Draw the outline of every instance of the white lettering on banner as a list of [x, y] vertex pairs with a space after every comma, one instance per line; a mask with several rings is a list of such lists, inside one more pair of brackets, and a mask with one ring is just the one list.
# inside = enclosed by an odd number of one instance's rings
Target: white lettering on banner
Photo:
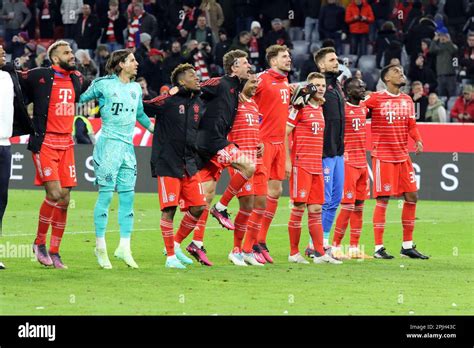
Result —
[[10, 176], [10, 180], [23, 180], [23, 175], [14, 175], [13, 172], [15, 170], [21, 170], [23, 169], [23, 165], [19, 164], [13, 164], [16, 162], [21, 162], [19, 161], [23, 160], [24, 156], [22, 153], [17, 152], [14, 154], [12, 154], [12, 159]]
[[414, 177], [412, 182], [416, 180], [416, 185], [418, 190], [420, 190], [421, 182], [421, 169], [419, 165], [415, 163], [412, 163], [414, 170], [415, 171], [410, 173], [413, 173]]
[[442, 170], [441, 168], [441, 173], [443, 177], [454, 182], [450, 185], [448, 185], [445, 181], [441, 181], [440, 184], [441, 188], [446, 191], [454, 191], [458, 188], [459, 184], [459, 181], [457, 177], [453, 175], [447, 173], [447, 169], [452, 169], [455, 173], [459, 173], [459, 169], [457, 165], [450, 163], [443, 165]]
[[145, 131], [143, 136], [140, 142], [140, 146], [147, 146], [148, 141], [151, 136], [152, 138], [153, 133], [151, 133], [147, 130], [148, 131]]
[[[86, 159], [85, 164], [86, 168], [94, 173], [93, 160], [93, 156], [90, 156]], [[88, 182], [94, 182], [96, 178], [95, 177], [95, 176], [88, 174], [90, 173], [85, 172], [84, 177]]]

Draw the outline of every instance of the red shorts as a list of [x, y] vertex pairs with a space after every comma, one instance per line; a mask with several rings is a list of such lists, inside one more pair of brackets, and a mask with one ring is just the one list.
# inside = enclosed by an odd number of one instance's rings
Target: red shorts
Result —
[[[268, 185], [266, 171], [265, 167], [261, 164], [257, 164], [255, 173], [245, 184], [238, 193], [237, 197], [249, 196], [250, 195], [263, 196], [267, 196], [267, 189]], [[236, 171], [234, 168], [230, 167], [228, 168], [230, 176], [234, 175]]]
[[366, 200], [370, 195], [370, 188], [368, 171], [367, 167], [362, 168], [358, 168], [345, 164], [344, 169], [344, 188], [343, 197], [341, 203], [347, 204], [350, 203], [355, 203], [356, 200]]
[[201, 178], [201, 182], [207, 182], [213, 180], [217, 182], [222, 174], [223, 169], [229, 167], [232, 163], [237, 162], [237, 159], [243, 154], [235, 144], [228, 144], [225, 148], [218, 151], [216, 155], [214, 155], [199, 173]]
[[316, 204], [322, 205], [324, 202], [324, 174], [312, 174], [299, 167], [293, 167], [290, 177], [290, 199], [297, 203]]
[[77, 186], [77, 182], [74, 152], [74, 147], [72, 146], [66, 149], [62, 150], [53, 149], [42, 144], [40, 152], [32, 154], [34, 165], [36, 169], [36, 174], [34, 184], [41, 187], [45, 182], [52, 181], [60, 181], [61, 187], [73, 187]]
[[179, 205], [181, 210], [186, 210], [190, 207], [195, 206], [201, 206], [206, 205], [206, 202], [204, 192], [202, 188], [199, 173], [198, 173], [191, 177], [178, 178], [163, 176], [165, 177], [158, 177], [158, 191], [160, 203], [160, 209], [162, 210], [168, 207], [175, 207]]
[[275, 144], [267, 142], [265, 142], [264, 145], [263, 163], [267, 171], [267, 180], [279, 180], [281, 181], [285, 179], [286, 152], [284, 143]]
[[385, 196], [400, 196], [404, 193], [409, 192], [414, 192], [418, 191], [416, 181], [414, 169], [410, 158], [403, 162], [399, 163], [383, 162], [373, 156], [372, 161], [374, 177], [374, 197]]

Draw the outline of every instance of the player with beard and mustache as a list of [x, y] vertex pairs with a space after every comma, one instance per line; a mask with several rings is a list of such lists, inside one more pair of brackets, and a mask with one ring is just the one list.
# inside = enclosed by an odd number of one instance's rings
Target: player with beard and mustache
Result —
[[419, 259], [428, 259], [428, 257], [417, 251], [413, 241], [413, 234], [415, 222], [415, 214], [418, 195], [414, 169], [408, 151], [408, 135], [415, 141], [415, 150], [417, 155], [423, 151], [423, 143], [416, 125], [416, 113], [413, 100], [408, 95], [401, 92], [400, 88], [406, 85], [406, 78], [400, 65], [388, 65], [381, 70], [381, 79], [386, 85], [388, 89], [370, 94], [365, 101], [365, 105], [372, 113], [371, 131], [372, 135], [372, 168], [374, 175], [374, 195], [377, 201], [373, 217], [375, 244], [375, 258], [384, 259], [390, 259], [394, 258], [387, 253], [383, 245], [383, 236], [386, 218], [386, 210], [390, 196], [404, 196], [404, 203], [402, 213], [403, 241], [400, 256]]
[[[53, 65], [49, 68], [37, 68], [21, 73], [20, 84], [27, 103], [34, 103], [33, 114], [34, 133], [30, 136], [28, 148], [33, 154], [33, 159], [36, 170], [35, 185], [45, 186], [46, 196], [40, 209], [37, 233], [33, 248], [37, 260], [43, 265], [62, 269], [67, 268], [63, 263], [59, 254], [59, 248], [65, 228], [71, 188], [77, 185], [72, 134], [76, 105], [85, 86], [83, 77], [76, 69], [74, 54], [69, 44], [65, 41], [57, 41], [50, 46], [47, 54]], [[52, 230], [49, 253], [46, 248], [46, 238], [50, 224]]]
[[134, 219], [133, 207], [137, 169], [133, 140], [136, 121], [153, 133], [154, 127], [144, 111], [142, 100], [142, 91], [140, 86], [135, 80], [137, 73], [138, 64], [131, 50], [126, 49], [113, 52], [107, 62], [106, 69], [109, 75], [104, 77], [95, 79], [89, 88], [80, 98], [81, 104], [93, 100], [97, 100], [101, 111], [102, 126], [100, 138], [94, 148], [93, 154], [96, 183], [100, 189], [94, 212], [94, 219], [96, 235], [96, 247], [95, 252], [100, 266], [105, 269], [112, 268], [106, 249], [105, 234], [108, 218], [108, 210], [115, 190], [117, 190], [119, 197], [118, 219], [120, 228], [120, 243], [113, 256], [123, 260], [130, 268], [139, 268], [132, 256], [130, 242]]

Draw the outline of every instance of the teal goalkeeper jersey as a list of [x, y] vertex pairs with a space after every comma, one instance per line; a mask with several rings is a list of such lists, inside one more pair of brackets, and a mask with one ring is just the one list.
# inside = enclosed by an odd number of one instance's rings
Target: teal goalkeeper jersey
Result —
[[133, 138], [136, 121], [147, 129], [151, 126], [151, 122], [148, 117], [144, 112], [142, 100], [142, 91], [140, 86], [137, 82], [123, 83], [116, 74], [95, 79], [85, 93], [80, 96], [80, 102], [84, 103], [95, 99], [98, 100], [102, 122], [101, 133], [101, 137], [118, 140], [131, 144], [133, 144]]

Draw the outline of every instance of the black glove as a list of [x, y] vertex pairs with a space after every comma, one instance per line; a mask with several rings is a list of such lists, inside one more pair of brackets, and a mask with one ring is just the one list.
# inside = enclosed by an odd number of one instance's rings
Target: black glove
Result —
[[317, 88], [311, 83], [305, 86], [298, 86], [295, 90], [292, 96], [290, 103], [295, 107], [300, 108], [306, 106], [311, 98], [317, 93]]

